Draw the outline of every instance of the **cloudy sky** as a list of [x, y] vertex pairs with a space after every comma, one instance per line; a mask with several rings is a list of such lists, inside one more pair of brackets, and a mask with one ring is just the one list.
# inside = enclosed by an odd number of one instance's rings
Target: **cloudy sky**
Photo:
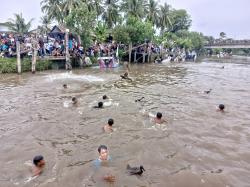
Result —
[[[250, 39], [250, 16], [249, 12], [250, 8], [250, 0], [186, 0], [159, 0], [162, 2], [166, 2], [176, 9], [186, 9], [191, 16], [193, 21], [191, 30], [202, 32], [207, 35], [211, 35], [218, 38], [219, 33], [223, 31], [230, 37], [241, 39]], [[15, 13], [22, 13], [25, 18], [28, 19], [35, 18], [34, 24], [36, 25], [39, 24], [39, 21], [42, 14], [40, 10], [40, 0], [1, 0], [1, 11], [0, 22], [4, 22], [9, 18]]]

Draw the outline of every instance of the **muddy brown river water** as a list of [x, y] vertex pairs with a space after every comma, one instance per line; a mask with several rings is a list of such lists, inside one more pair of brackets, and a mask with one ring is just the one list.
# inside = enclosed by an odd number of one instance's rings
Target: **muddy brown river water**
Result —
[[[250, 187], [250, 64], [242, 63], [224, 63], [225, 68], [221, 69], [222, 64], [214, 62], [196, 63], [158, 65], [153, 64], [145, 65], [132, 65], [130, 75], [134, 82], [120, 80], [119, 75], [123, 73], [125, 69], [102, 70], [95, 68], [76, 70], [71, 72], [59, 71], [53, 71], [39, 72], [34, 75], [27, 73], [20, 75], [0, 75], [0, 187], [82, 187], [86, 186], [149, 187]], [[98, 171], [93, 170], [93, 160], [98, 158], [97, 147], [101, 144], [107, 145], [112, 159], [112, 165]], [[31, 179], [29, 170], [32, 158], [38, 154], [42, 154], [45, 158], [47, 164], [44, 173], [39, 177]], [[154, 114], [159, 111], [163, 112], [163, 116], [168, 122], [160, 126], [152, 124], [144, 114], [148, 112]], [[143, 165], [146, 170], [141, 177], [129, 176], [126, 172], [126, 167], [128, 163], [132, 165]], [[105, 94], [112, 98], [112, 105], [106, 108], [98, 110], [92, 108], [101, 98]], [[102, 133], [102, 128], [109, 118], [113, 118], [115, 131], [111, 134]], [[112, 184], [100, 180], [102, 173], [112, 172], [116, 177], [116, 182]], [[223, 102], [226, 107], [226, 113], [216, 112], [216, 106]], [[70, 101], [73, 95], [79, 99], [78, 106], [71, 106]], [[141, 102], [134, 101], [142, 96], [146, 98]], [[211, 94], [206, 94], [202, 91], [212, 89]], [[68, 84], [68, 89], [61, 88], [64, 83]]]

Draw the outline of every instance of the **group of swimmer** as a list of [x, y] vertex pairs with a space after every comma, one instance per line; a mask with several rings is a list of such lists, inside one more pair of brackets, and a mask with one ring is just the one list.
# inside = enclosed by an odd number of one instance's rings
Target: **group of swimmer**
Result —
[[[104, 145], [100, 145], [97, 150], [99, 154], [99, 158], [94, 161], [94, 167], [99, 168], [102, 164], [107, 163], [112, 160], [110, 156], [109, 157], [108, 147]], [[33, 165], [34, 165], [32, 169], [33, 176], [37, 176], [41, 174], [43, 171], [45, 167], [45, 161], [43, 155], [39, 155], [34, 157], [33, 161]], [[129, 165], [127, 165], [127, 170], [129, 174], [134, 175], [141, 175], [145, 170], [142, 166], [136, 167], [132, 167]], [[161, 112], [157, 112], [156, 116], [150, 116], [148, 113], [147, 117], [152, 117], [152, 121], [156, 124], [162, 124], [168, 121], [166, 121], [166, 120], [161, 117], [163, 116]], [[112, 133], [113, 131], [114, 119], [110, 118], [107, 122], [103, 127], [104, 132], [108, 133]], [[104, 180], [110, 182], [114, 182], [115, 180], [115, 176], [111, 174], [107, 174], [109, 175], [104, 175], [103, 178]], [[217, 111], [224, 112], [225, 108], [225, 104], [221, 104], [217, 106]], [[128, 77], [128, 72], [125, 72], [124, 75], [119, 76], [123, 79], [126, 79], [132, 81], [132, 79]], [[96, 107], [95, 105], [94, 108], [104, 108], [104, 104], [101, 100]], [[79, 102], [78, 101], [76, 97], [72, 97], [72, 104], [75, 105]], [[102, 96], [103, 101], [107, 100], [110, 98], [106, 95]], [[143, 100], [144, 98], [145, 97], [141, 97], [140, 99], [135, 100], [135, 102], [139, 102]], [[208, 94], [213, 90], [211, 89], [207, 91], [204, 91], [204, 93]], [[68, 88], [67, 84], [64, 84], [62, 88], [67, 89]]]

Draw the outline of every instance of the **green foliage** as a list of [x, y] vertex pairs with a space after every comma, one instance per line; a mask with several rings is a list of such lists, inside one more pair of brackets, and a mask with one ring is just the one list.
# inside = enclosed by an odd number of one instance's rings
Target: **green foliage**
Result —
[[190, 16], [187, 14], [186, 10], [181, 9], [179, 10], [172, 10], [170, 15], [172, 24], [171, 25], [170, 29], [167, 31], [171, 32], [175, 32], [174, 33], [179, 31], [182, 30], [188, 30], [190, 28], [191, 24], [192, 20], [191, 22]]
[[95, 23], [96, 12], [95, 11], [91, 11], [89, 10], [87, 5], [83, 3], [81, 7], [74, 8], [65, 19], [66, 25], [69, 28], [75, 33], [81, 37], [82, 43], [85, 48], [91, 45], [92, 42], [93, 30]]
[[161, 41], [161, 43], [164, 43], [164, 46], [169, 48], [170, 47], [178, 47], [188, 49], [193, 49], [198, 50], [202, 48], [204, 44], [204, 38], [202, 34], [200, 33], [194, 32], [190, 32], [186, 30], [182, 30], [175, 33], [169, 32], [165, 33], [163, 37], [158, 38], [159, 41]]
[[108, 29], [106, 25], [107, 24], [101, 23], [103, 22], [98, 22], [97, 26], [95, 28], [94, 33], [97, 41], [100, 42], [104, 42], [108, 36]]
[[113, 28], [113, 27], [118, 21], [120, 14], [119, 16], [119, 11], [118, 0], [105, 0], [105, 7], [107, 7], [106, 9], [103, 13], [102, 17], [104, 22], [106, 23], [109, 28]]
[[[15, 58], [1, 58], [0, 61], [0, 73], [17, 73], [17, 59]], [[37, 71], [41, 71], [51, 69], [52, 65], [52, 62], [47, 60], [38, 60], [36, 64], [36, 69]], [[27, 58], [21, 60], [21, 66], [22, 72], [26, 72], [31, 71], [31, 59]]]
[[135, 17], [131, 16], [130, 16], [127, 21], [126, 24], [119, 26], [115, 27], [113, 32], [114, 38], [117, 41], [125, 44], [129, 44], [130, 42], [135, 43], [144, 43], [145, 41], [145, 39], [150, 40], [154, 39], [153, 38], [154, 32], [152, 24], [148, 22], [143, 22], [139, 19]]
[[98, 62], [97, 57], [95, 57], [91, 56], [90, 59], [92, 63], [93, 64], [97, 64]]
[[146, 11], [146, 7], [147, 5], [146, 0], [124, 0], [123, 2], [122, 0], [121, 8], [124, 13], [125, 13], [125, 17], [127, 18], [132, 16], [140, 19], [144, 18], [146, 14], [145, 15]]

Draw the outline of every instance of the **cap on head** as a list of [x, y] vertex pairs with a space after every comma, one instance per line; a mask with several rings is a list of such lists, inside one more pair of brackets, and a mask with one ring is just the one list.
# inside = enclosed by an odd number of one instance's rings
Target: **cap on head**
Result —
[[220, 110], [224, 110], [225, 108], [224, 104], [220, 104], [219, 107]]
[[162, 118], [162, 113], [158, 112], [156, 116], [159, 120], [160, 119]]
[[100, 154], [102, 149], [107, 150], [108, 149], [107, 146], [103, 145], [101, 145], [98, 147], [98, 151]]
[[36, 167], [38, 164], [38, 163], [44, 159], [42, 155], [37, 155], [39, 156], [35, 156], [33, 160], [33, 163]]
[[111, 127], [114, 123], [114, 120], [112, 118], [108, 120], [109, 127], [110, 125]]

